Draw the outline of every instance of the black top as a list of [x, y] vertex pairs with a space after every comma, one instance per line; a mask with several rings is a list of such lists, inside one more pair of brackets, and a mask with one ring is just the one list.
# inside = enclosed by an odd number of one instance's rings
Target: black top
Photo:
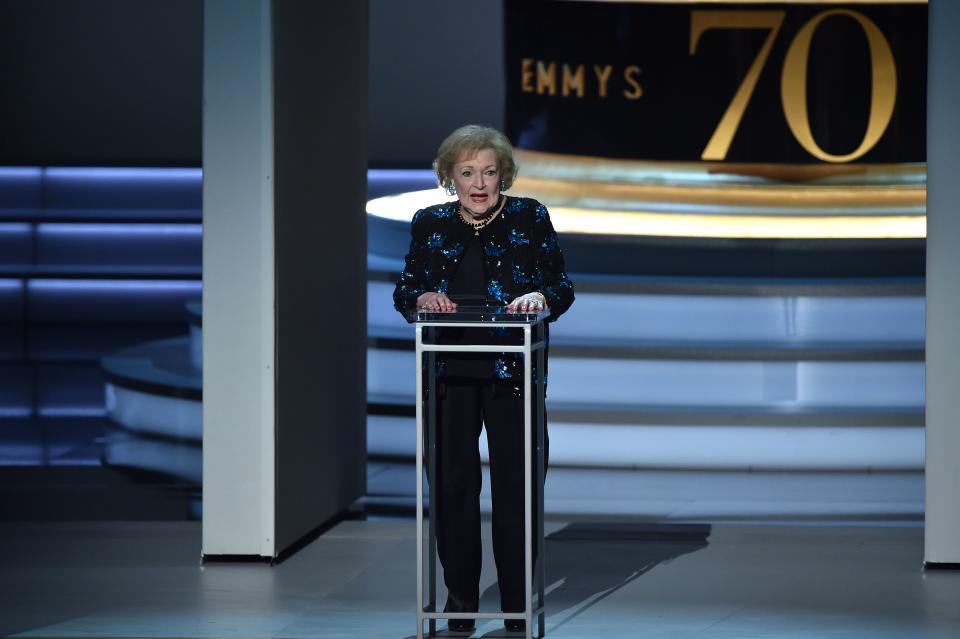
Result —
[[[448, 295], [456, 304], [484, 304], [486, 300], [486, 289], [483, 259], [481, 248], [482, 237], [471, 233], [459, 265], [450, 281]], [[493, 375], [492, 361], [495, 353], [449, 353], [446, 358], [445, 374], [449, 378], [480, 379], [490, 379]], [[488, 337], [485, 330], [480, 328], [451, 328], [444, 331], [442, 339], [443, 343], [456, 344], [484, 343]], [[494, 219], [491, 224], [497, 223]]]
[[449, 285], [448, 296], [457, 303], [457, 298], [465, 296], [480, 301], [486, 298], [486, 289], [484, 273], [484, 268], [479, 236], [471, 234], [460, 264], [455, 273]]

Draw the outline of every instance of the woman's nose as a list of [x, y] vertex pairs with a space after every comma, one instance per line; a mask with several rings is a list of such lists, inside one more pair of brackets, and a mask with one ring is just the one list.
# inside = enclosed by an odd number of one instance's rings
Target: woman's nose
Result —
[[485, 178], [481, 172], [475, 175], [474, 183], [477, 188], [483, 188], [485, 185]]

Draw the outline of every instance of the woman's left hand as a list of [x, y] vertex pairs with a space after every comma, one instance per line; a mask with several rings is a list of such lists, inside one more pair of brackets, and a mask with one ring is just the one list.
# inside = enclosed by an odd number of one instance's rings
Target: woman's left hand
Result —
[[538, 292], [532, 292], [516, 298], [506, 306], [507, 312], [538, 312], [546, 308], [546, 301], [543, 295]]

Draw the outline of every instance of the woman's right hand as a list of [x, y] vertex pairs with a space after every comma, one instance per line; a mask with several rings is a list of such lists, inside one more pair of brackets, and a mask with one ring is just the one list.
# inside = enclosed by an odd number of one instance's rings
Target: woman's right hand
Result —
[[437, 312], [452, 312], [456, 310], [456, 305], [445, 293], [431, 292], [420, 294], [417, 299], [417, 308], [422, 311]]

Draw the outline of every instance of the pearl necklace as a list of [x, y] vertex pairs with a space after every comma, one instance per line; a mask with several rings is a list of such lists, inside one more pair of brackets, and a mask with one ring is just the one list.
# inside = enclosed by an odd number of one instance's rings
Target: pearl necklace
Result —
[[492, 221], [494, 217], [494, 213], [500, 206], [504, 199], [504, 195], [500, 194], [496, 203], [484, 211], [479, 221], [471, 221], [466, 218], [463, 213], [463, 208], [462, 204], [458, 203], [458, 213], [461, 220], [466, 224], [472, 227], [475, 231], [474, 235], [479, 237], [479, 231]]

